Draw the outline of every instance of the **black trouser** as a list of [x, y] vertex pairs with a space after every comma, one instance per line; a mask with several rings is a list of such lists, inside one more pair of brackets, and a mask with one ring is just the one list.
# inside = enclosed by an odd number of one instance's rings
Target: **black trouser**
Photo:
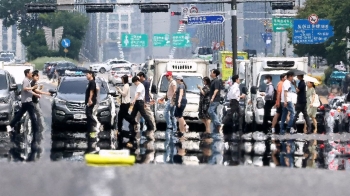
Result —
[[132, 123], [133, 122], [131, 116], [128, 111], [129, 111], [130, 103], [122, 103], [120, 106], [118, 114], [118, 122], [117, 127], [119, 132], [123, 131], [122, 130], [123, 120], [124, 119], [130, 123]]
[[263, 128], [266, 129], [267, 132], [267, 128], [269, 127], [268, 121], [271, 120], [271, 111], [272, 107], [276, 104], [271, 100], [267, 100], [265, 101], [264, 110], [263, 124]]
[[86, 106], [86, 110], [87, 124], [88, 133], [89, 133], [93, 132], [93, 128], [97, 126], [98, 120], [96, 116], [97, 111], [97, 107], [96, 105], [92, 105], [90, 106]]
[[33, 102], [24, 102], [26, 103], [22, 103], [22, 105], [20, 109], [13, 119], [10, 124], [11, 127], [14, 127], [21, 119], [26, 112], [28, 112], [29, 116], [31, 121], [33, 134], [32, 146], [33, 148], [33, 145], [37, 140], [36, 136], [38, 135], [38, 126], [37, 119], [35, 115], [35, 108]]
[[[226, 116], [228, 117], [223, 119], [232, 119], [234, 121], [237, 119], [233, 119], [233, 114], [236, 113], [237, 115], [239, 126], [239, 130], [242, 130], [242, 117], [240, 109], [239, 102], [236, 100], [234, 99], [230, 100], [230, 109]], [[228, 120], [224, 120], [224, 125], [225, 123]], [[232, 123], [235, 124], [237, 123]]]
[[151, 131], [154, 130], [154, 126], [151, 120], [147, 114], [145, 110], [145, 104], [143, 100], [137, 100], [134, 105], [133, 108], [131, 115], [131, 124], [135, 125], [136, 124], [136, 120], [135, 119], [138, 112], [140, 112], [140, 114], [144, 119], [147, 127], [147, 131]]
[[307, 110], [306, 103], [301, 103], [303, 104], [297, 103], [295, 108], [296, 108], [295, 116], [294, 118], [293, 125], [293, 126], [296, 130], [296, 122], [300, 112], [302, 112], [304, 119], [306, 123], [308, 131], [309, 130], [311, 130], [311, 124], [310, 119], [307, 113]]

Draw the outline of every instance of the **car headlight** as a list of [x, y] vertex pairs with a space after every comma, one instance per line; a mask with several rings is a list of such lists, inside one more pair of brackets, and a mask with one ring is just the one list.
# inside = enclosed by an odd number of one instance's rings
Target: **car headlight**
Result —
[[260, 97], [259, 97], [256, 99], [257, 103], [256, 105], [258, 109], [262, 109], [264, 106], [264, 102], [262, 98]]
[[109, 101], [107, 100], [103, 101], [98, 104], [101, 106], [108, 106], [109, 105]]
[[0, 98], [0, 103], [5, 103], [5, 104], [10, 102], [10, 96], [6, 96], [8, 97], [4, 97]]
[[157, 106], [157, 110], [160, 111], [164, 110], [166, 106], [167, 105], [158, 103]]
[[55, 100], [55, 104], [58, 105], [65, 105], [66, 103], [66, 101], [56, 98]]

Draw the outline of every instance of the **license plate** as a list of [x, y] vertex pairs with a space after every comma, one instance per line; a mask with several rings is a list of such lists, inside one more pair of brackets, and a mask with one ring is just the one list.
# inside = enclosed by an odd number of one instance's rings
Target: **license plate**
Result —
[[84, 114], [74, 114], [74, 119], [85, 119], [86, 117], [86, 115]]
[[183, 116], [191, 117], [195, 117], [196, 115], [196, 113], [194, 112], [185, 112], [184, 111]]
[[130, 156], [130, 154], [129, 150], [100, 150], [99, 153], [100, 156], [125, 156], [123, 157], [127, 156]]

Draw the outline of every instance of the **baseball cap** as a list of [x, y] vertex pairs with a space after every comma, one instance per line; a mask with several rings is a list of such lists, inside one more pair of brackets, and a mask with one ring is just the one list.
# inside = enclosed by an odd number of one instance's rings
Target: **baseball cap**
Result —
[[181, 76], [176, 76], [176, 80], [183, 80], [183, 77]]
[[164, 75], [167, 76], [172, 76], [172, 72], [170, 71], [166, 71], [168, 72]]

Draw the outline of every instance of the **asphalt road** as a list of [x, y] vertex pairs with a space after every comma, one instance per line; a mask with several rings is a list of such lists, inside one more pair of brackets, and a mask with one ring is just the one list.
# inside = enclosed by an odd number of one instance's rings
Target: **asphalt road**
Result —
[[[35, 163], [23, 164], [7, 164], [3, 163], [0, 172], [4, 177], [0, 179], [2, 185], [1, 195], [29, 195], [33, 194], [37, 196], [76, 195], [97, 195], [101, 196], [120, 195], [181, 195], [228, 195], [232, 194], [241, 195], [294, 195], [345, 195], [349, 192], [346, 182], [348, 178], [348, 173], [323, 170], [307, 169], [261, 168], [245, 166], [235, 167], [230, 167], [202, 165], [197, 167], [189, 166], [151, 164], [141, 165], [136, 165], [132, 167], [111, 168], [95, 168], [85, 166], [81, 159], [77, 159], [79, 163], [67, 162], [52, 162], [50, 158], [51, 152], [51, 105], [52, 97], [45, 96], [39, 101], [44, 115], [45, 126], [44, 139], [42, 143], [43, 154]], [[49, 82], [42, 76], [42, 82], [46, 91], [57, 86]], [[99, 76], [106, 77], [106, 73]]]

